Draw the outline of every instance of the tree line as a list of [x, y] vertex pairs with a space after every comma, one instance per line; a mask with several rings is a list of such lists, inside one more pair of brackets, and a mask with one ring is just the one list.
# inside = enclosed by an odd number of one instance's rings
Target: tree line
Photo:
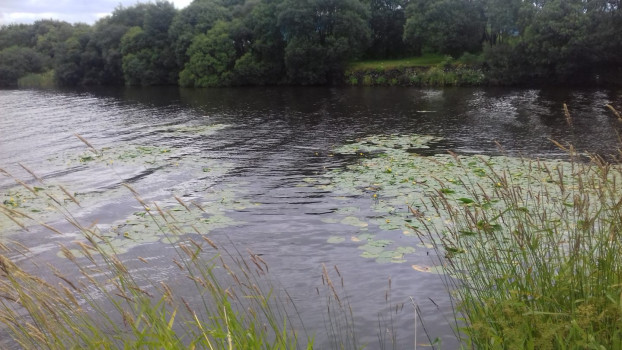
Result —
[[267, 0], [195, 0], [187, 7], [178, 11], [170, 2], [141, 3], [130, 7], [120, 6], [110, 15], [92, 25], [74, 24], [52, 20], [41, 20], [31, 24], [13, 24], [0, 27], [0, 86], [16, 85], [19, 78], [32, 73], [53, 72], [55, 83], [66, 86], [87, 85], [178, 85], [188, 87], [290, 84], [309, 85], [334, 84], [342, 82], [347, 63], [358, 59], [387, 59], [437, 53], [459, 58], [464, 55], [475, 56], [490, 84], [589, 83], [619, 79], [622, 75], [622, 11], [618, 0]]

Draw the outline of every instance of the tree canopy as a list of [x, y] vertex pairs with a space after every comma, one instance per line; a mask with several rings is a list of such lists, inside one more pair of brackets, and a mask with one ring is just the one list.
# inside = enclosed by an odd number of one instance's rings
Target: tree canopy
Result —
[[91, 25], [42, 20], [30, 25], [13, 24], [0, 27], [0, 86], [16, 85], [19, 78], [31, 73], [54, 72], [55, 81], [61, 85], [177, 85], [193, 87], [281, 84], [319, 85], [340, 83], [348, 63], [353, 60], [397, 58], [428, 53], [447, 55], [458, 58], [467, 53], [481, 56], [482, 67], [490, 83], [505, 84], [556, 83], [590, 83], [618, 79], [622, 76], [622, 13], [618, 0], [299, 0], [195, 0], [187, 7], [178, 11], [167, 1], [140, 3], [130, 7], [119, 6], [111, 15]]

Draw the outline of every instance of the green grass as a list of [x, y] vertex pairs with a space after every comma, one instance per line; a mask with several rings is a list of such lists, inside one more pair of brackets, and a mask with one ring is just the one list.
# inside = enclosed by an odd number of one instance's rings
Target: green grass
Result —
[[480, 85], [485, 82], [485, 77], [480, 67], [481, 56], [467, 53], [458, 59], [437, 54], [427, 54], [423, 56], [391, 60], [370, 60], [351, 63], [346, 71], [344, 80], [348, 85], [379, 86], [387, 85], [424, 86], [442, 87], [447, 86], [465, 86]]
[[53, 70], [42, 73], [30, 73], [22, 77], [18, 81], [18, 87], [23, 88], [47, 88], [55, 86], [54, 75], [55, 74]]
[[349, 64], [348, 69], [349, 71], [372, 70], [387, 70], [411, 67], [425, 67], [439, 64], [445, 59], [445, 55], [435, 54], [426, 54], [421, 56], [397, 59], [373, 60], [356, 61]]
[[[465, 181], [461, 184], [473, 200], [456, 199], [449, 193], [438, 191], [433, 202], [434, 211], [447, 221], [442, 227], [422, 223], [426, 227], [420, 231], [422, 239], [433, 242], [447, 276], [445, 280], [457, 302], [456, 328], [460, 331], [465, 348], [490, 349], [622, 349], [622, 216], [622, 187], [622, 166], [605, 161], [599, 156], [579, 154], [571, 148], [566, 148], [572, 161], [552, 168], [536, 160], [525, 160], [522, 175], [536, 180], [527, 184], [518, 181], [511, 171], [499, 171], [492, 168], [484, 169], [487, 176], [476, 183]], [[456, 157], [456, 163], [468, 172], [468, 167]], [[494, 190], [484, 190], [486, 183], [494, 184]]]

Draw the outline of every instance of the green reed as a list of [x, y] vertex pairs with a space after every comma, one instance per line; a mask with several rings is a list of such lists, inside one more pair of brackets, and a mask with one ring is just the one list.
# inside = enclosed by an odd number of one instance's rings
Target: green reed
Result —
[[[457, 200], [439, 189], [433, 201], [434, 211], [447, 221], [442, 228], [427, 225], [419, 232], [422, 238], [432, 241], [448, 276], [445, 280], [453, 298], [457, 298], [456, 325], [466, 348], [491, 349], [622, 349], [622, 190], [620, 186], [622, 167], [595, 155], [582, 155], [567, 146], [570, 162], [561, 162], [556, 166], [535, 160], [524, 160], [522, 174], [518, 177], [508, 171], [496, 171], [490, 166], [481, 181], [491, 181], [493, 190], [479, 182], [461, 183], [474, 200]], [[456, 156], [458, 166], [464, 167]]]

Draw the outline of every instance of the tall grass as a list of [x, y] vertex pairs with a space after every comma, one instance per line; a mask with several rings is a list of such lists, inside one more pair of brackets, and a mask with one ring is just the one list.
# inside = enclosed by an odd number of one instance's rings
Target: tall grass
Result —
[[43, 73], [30, 73], [18, 79], [18, 87], [23, 88], [49, 88], [57, 86], [54, 79], [55, 71], [51, 70]]
[[441, 63], [445, 58], [445, 56], [437, 54], [426, 54], [421, 56], [386, 60], [368, 60], [353, 62], [348, 65], [348, 71], [385, 70], [397, 69], [401, 68], [423, 66], [432, 66]]
[[[448, 277], [445, 282], [459, 305], [456, 309], [456, 324], [465, 347], [481, 349], [622, 349], [622, 187], [622, 167], [597, 155], [578, 154], [575, 149], [557, 144], [568, 152], [570, 161], [553, 164], [534, 160], [524, 160], [522, 175], [513, 174], [509, 171], [496, 171], [490, 167], [484, 180], [494, 184], [494, 190], [484, 191], [482, 184], [465, 182], [463, 186], [470, 192], [472, 200], [457, 199], [439, 190], [433, 203], [435, 212], [448, 220], [442, 228], [429, 226], [422, 220], [421, 238], [433, 241]], [[458, 166], [464, 166], [456, 156]]]
[[[194, 234], [183, 233], [173, 211], [162, 210], [156, 203], [146, 203], [131, 187], [126, 186], [167, 237], [175, 253], [170, 265], [176, 266], [175, 284], [168, 284], [140, 274], [133, 265], [150, 266], [149, 259], [117, 254], [113, 246], [108, 244], [96, 225], [83, 225], [69, 212], [60, 198], [52, 198], [69, 223], [81, 233], [81, 239], [67, 246], [61, 244], [60, 251], [70, 264], [61, 271], [52, 265], [36, 267], [35, 274], [13, 262], [8, 256], [29, 254], [27, 247], [18, 244], [13, 247], [0, 244], [0, 322], [0, 333], [11, 338], [13, 345], [28, 349], [64, 349], [79, 348], [98, 349], [137, 348], [172, 349], [283, 349], [314, 348], [314, 338], [306, 332], [296, 308], [286, 291], [274, 287], [269, 277], [269, 266], [261, 257], [249, 251], [245, 253], [217, 244], [204, 233], [198, 220]], [[323, 278], [326, 289], [317, 293], [325, 295], [328, 301], [330, 340], [334, 348], [358, 348], [352, 324], [352, 315], [346, 298], [338, 294], [339, 290], [332, 282], [329, 271], [324, 267]], [[19, 223], [32, 215], [1, 204], [0, 213]], [[185, 210], [197, 210], [177, 197]], [[63, 234], [50, 225], [41, 223], [56, 234]], [[24, 181], [17, 181], [24, 186], [30, 188]]]

